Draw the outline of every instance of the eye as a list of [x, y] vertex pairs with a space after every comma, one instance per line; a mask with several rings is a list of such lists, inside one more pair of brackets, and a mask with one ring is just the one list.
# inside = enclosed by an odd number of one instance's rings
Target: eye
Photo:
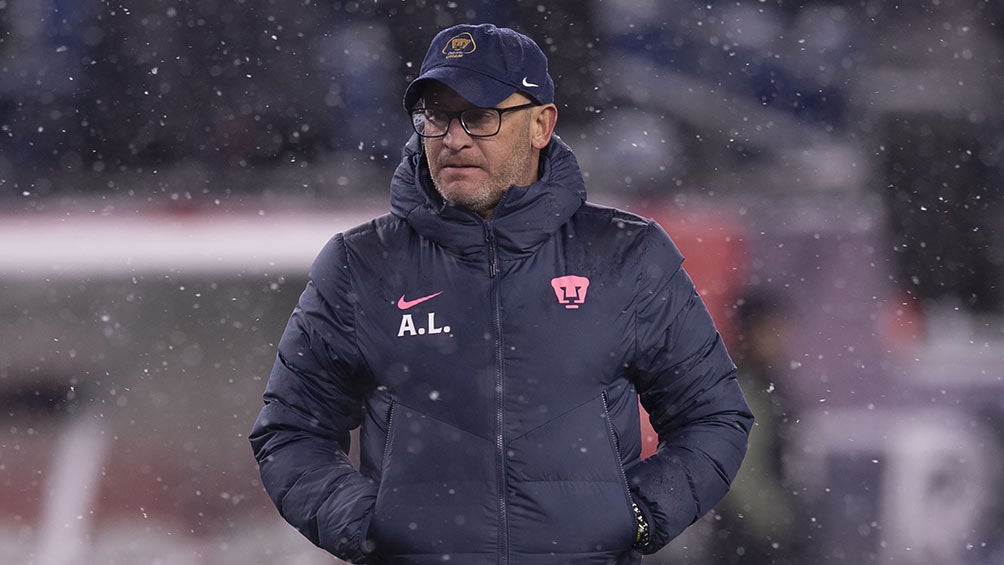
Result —
[[426, 109], [422, 114], [425, 120], [430, 126], [438, 128], [444, 126], [449, 121], [449, 117], [444, 111], [433, 109]]
[[484, 129], [492, 129], [497, 116], [495, 111], [487, 109], [472, 109], [464, 112], [463, 117], [464, 121], [468, 127], [473, 130]]

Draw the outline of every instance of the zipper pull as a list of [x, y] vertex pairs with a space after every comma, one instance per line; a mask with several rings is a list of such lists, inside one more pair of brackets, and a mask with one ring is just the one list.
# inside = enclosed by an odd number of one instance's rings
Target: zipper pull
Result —
[[490, 226], [486, 230], [486, 240], [488, 245], [489, 261], [489, 273], [491, 279], [497, 276], [497, 263], [495, 239], [494, 234]]

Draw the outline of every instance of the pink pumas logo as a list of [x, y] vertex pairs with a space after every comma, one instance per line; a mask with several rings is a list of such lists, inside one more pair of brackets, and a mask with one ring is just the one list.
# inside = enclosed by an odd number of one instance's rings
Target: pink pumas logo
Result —
[[589, 282], [589, 278], [573, 275], [569, 275], [561, 277], [557, 277], [551, 280], [551, 285], [559, 302], [564, 305], [566, 309], [577, 309], [585, 300]]

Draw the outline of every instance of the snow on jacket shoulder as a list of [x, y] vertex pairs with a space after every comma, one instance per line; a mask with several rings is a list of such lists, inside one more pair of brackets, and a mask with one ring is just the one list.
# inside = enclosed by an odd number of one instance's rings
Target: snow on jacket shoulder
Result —
[[[581, 175], [570, 150], [556, 137], [544, 154], [540, 182], [508, 190], [490, 222], [443, 203], [430, 185], [421, 154], [413, 139], [392, 182], [392, 213], [334, 237], [311, 268], [311, 279], [284, 333], [251, 440], [266, 488], [283, 517], [319, 546], [351, 562], [439, 563], [445, 558], [462, 563], [637, 563], [632, 499], [640, 504], [652, 527], [651, 551], [658, 550], [723, 497], [743, 458], [751, 417], [736, 380], [735, 368], [669, 237], [657, 224], [625, 212], [586, 203]], [[656, 454], [640, 462], [639, 397], [660, 437]], [[348, 431], [360, 426], [360, 469], [353, 468], [348, 459]]]

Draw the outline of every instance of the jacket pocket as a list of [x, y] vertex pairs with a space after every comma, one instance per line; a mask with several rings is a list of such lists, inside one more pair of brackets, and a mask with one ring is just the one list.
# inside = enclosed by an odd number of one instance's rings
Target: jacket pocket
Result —
[[363, 422], [361, 427], [359, 440], [360, 448], [360, 469], [363, 474], [378, 482], [382, 474], [384, 458], [390, 442], [393, 415], [396, 405], [394, 399], [387, 393], [383, 391], [377, 391], [367, 400]]
[[600, 394], [511, 442], [508, 449], [510, 530], [515, 550], [526, 553], [605, 554], [611, 558], [628, 550], [634, 542], [635, 529], [626, 477], [616, 445], [617, 438], [611, 425], [604, 395]]
[[389, 410], [387, 440], [382, 457], [380, 483], [368, 537], [375, 545], [376, 554], [386, 557], [423, 554], [428, 555], [457, 555], [482, 551], [496, 540], [495, 527], [496, 515], [493, 500], [493, 452], [489, 441], [465, 432], [395, 401]]
[[604, 419], [607, 429], [613, 456], [621, 479], [621, 484], [627, 505], [628, 517], [631, 527], [633, 533], [632, 538], [633, 543], [637, 530], [636, 520], [634, 510], [632, 507], [633, 499], [631, 494], [626, 472], [622, 460], [621, 452], [620, 437], [617, 433], [614, 425], [613, 416], [610, 410], [609, 400], [606, 392], [603, 392], [601, 396], [603, 404], [604, 414]]

